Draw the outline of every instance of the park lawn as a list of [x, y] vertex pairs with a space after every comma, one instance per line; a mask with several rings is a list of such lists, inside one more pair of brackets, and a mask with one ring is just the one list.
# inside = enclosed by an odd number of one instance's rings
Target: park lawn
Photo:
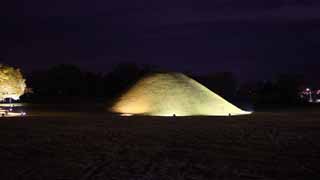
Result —
[[320, 178], [320, 109], [315, 108], [308, 110], [302, 110], [270, 112], [258, 112], [248, 116], [218, 117], [147, 117], [140, 116], [123, 117], [103, 112], [76, 112], [35, 110], [29, 113], [28, 117], [0, 118], [0, 179], [29, 179], [36, 180], [44, 179], [48, 180], [55, 179], [147, 179], [279, 179], [315, 179]]

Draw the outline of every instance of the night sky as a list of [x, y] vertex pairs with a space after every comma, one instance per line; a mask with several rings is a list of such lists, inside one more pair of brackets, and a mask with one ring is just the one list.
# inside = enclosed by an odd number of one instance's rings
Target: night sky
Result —
[[0, 3], [1, 26], [0, 31], [0, 60], [8, 64], [17, 66], [26, 71], [42, 68], [61, 63], [73, 63], [88, 71], [109, 72], [116, 63], [131, 61], [141, 64], [151, 64], [175, 71], [189, 71], [202, 74], [221, 71], [232, 71], [240, 80], [253, 80], [270, 78], [274, 74], [281, 72], [304, 72], [315, 77], [319, 77], [320, 59], [320, 0], [156, 0], [142, 0], [138, 1], [128, 0], [107, 1], [103, 0], [65, 0], [57, 1], [35, 0], [11, 0]]

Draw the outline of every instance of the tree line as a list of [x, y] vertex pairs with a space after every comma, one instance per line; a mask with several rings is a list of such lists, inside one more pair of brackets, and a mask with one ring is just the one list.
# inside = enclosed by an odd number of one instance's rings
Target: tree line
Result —
[[[140, 66], [134, 63], [121, 63], [114, 67], [110, 72], [106, 74], [82, 71], [79, 67], [71, 64], [62, 64], [43, 70], [34, 71], [26, 75], [27, 85], [33, 89], [33, 93], [24, 95], [21, 99], [26, 102], [43, 103], [47, 102], [50, 103], [80, 102], [87, 101], [100, 101], [102, 102], [111, 101], [116, 98], [142, 77], [148, 74], [158, 72], [167, 72], [158, 67], [148, 65]], [[292, 105], [297, 105], [302, 103], [299, 97], [299, 93], [305, 84], [303, 76], [294, 74], [277, 75], [275, 79], [268, 81], [261, 81], [250, 83], [244, 83], [240, 84], [235, 77], [233, 73], [229, 72], [221, 72], [217, 73], [212, 73], [208, 75], [196, 75], [189, 73], [184, 73], [193, 78], [216, 93], [229, 100], [245, 100], [253, 102], [258, 107], [262, 107], [270, 105], [281, 105], [285, 106]]]

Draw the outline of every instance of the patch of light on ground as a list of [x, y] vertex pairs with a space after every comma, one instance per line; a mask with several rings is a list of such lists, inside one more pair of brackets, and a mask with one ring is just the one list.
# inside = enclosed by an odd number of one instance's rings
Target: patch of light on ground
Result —
[[119, 115], [123, 116], [133, 116], [133, 114], [125, 113]]
[[28, 115], [24, 112], [11, 112], [7, 110], [1, 109], [0, 110], [0, 117], [12, 117], [25, 116]]
[[23, 103], [0, 103], [0, 107], [21, 107], [26, 105]]

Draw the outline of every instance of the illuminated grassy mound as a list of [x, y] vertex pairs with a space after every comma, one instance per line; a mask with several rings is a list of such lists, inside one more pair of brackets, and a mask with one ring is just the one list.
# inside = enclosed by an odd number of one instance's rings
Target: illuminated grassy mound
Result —
[[177, 116], [211, 115], [217, 116], [221, 116], [249, 114], [249, 112], [246, 112], [236, 107], [191, 78], [179, 73], [158, 73], [144, 78], [139, 81], [126, 93], [120, 97], [120, 98], [111, 109], [114, 112], [129, 115], [136, 114], [141, 115], [164, 116], [171, 116], [174, 114]]

